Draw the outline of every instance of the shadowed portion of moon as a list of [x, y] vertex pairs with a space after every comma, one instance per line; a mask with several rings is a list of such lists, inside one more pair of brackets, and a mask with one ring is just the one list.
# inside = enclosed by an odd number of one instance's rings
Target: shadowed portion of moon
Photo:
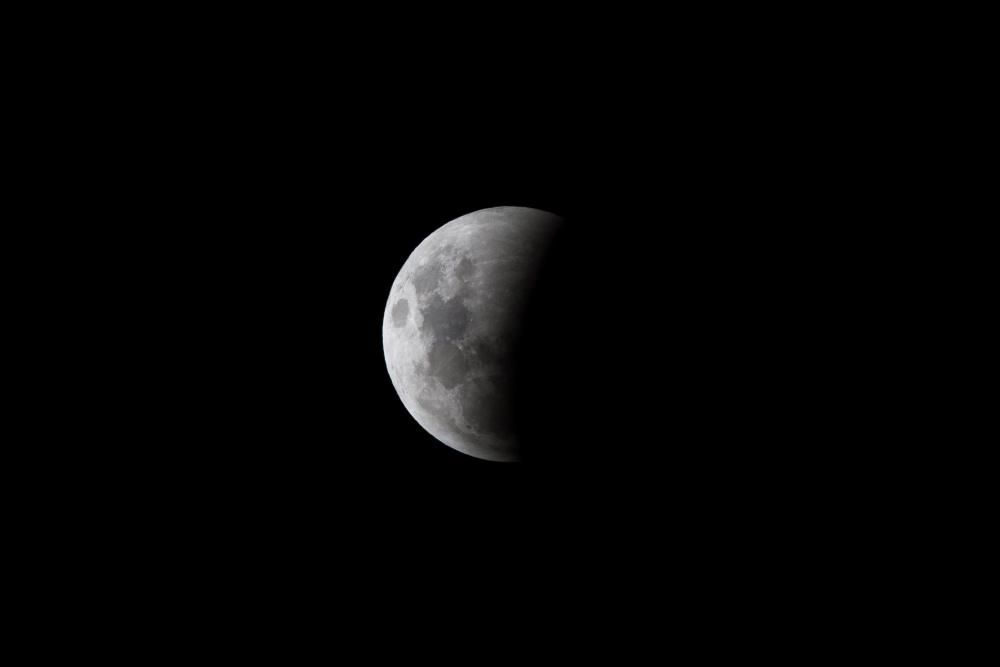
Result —
[[514, 355], [521, 331], [523, 310], [542, 261], [562, 221], [551, 213], [523, 207], [501, 207], [478, 211], [456, 219], [434, 232], [415, 249], [400, 271], [391, 290], [383, 321], [383, 343], [389, 375], [404, 405], [419, 424], [439, 440], [463, 453], [488, 460], [511, 461], [520, 459], [520, 443], [513, 414]]

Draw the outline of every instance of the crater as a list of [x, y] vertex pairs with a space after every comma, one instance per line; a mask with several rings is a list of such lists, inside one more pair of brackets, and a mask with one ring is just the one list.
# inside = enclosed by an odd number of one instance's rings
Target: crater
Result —
[[401, 327], [405, 325], [409, 314], [409, 307], [407, 299], [400, 299], [394, 306], [391, 312], [392, 321], [395, 327]]

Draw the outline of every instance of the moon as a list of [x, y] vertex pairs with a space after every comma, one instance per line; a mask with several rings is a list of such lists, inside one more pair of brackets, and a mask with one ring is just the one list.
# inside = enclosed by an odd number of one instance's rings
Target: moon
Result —
[[385, 309], [382, 328], [385, 359], [391, 382], [410, 415], [429, 433], [443, 443], [467, 455], [493, 461], [518, 461], [521, 454], [512, 408], [512, 352], [521, 330], [521, 312], [545, 253], [563, 220], [555, 214], [526, 207], [496, 207], [473, 212], [451, 221], [430, 234], [410, 255], [393, 283]]

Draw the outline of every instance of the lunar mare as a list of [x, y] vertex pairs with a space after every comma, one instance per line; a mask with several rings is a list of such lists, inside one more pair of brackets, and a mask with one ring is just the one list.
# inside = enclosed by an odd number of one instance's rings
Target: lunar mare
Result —
[[389, 376], [405, 407], [421, 426], [446, 445], [477, 458], [499, 461], [514, 461], [519, 459], [519, 443], [512, 416], [512, 352], [519, 332], [521, 311], [551, 239], [562, 222], [556, 215], [535, 209], [519, 207], [499, 207], [477, 211], [451, 221], [428, 236], [407, 259], [392, 286], [383, 319], [383, 346]]

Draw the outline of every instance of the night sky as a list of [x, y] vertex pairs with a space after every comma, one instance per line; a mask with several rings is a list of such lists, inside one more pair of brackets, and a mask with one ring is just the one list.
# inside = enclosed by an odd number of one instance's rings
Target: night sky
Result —
[[[884, 140], [918, 104], [878, 116], [878, 94], [904, 70], [909, 51], [892, 48], [881, 70], [861, 55], [857, 72], [840, 72], [859, 45], [847, 30], [821, 45], [814, 34], [833, 18], [806, 21], [782, 11], [761, 18], [774, 36], [732, 11], [708, 6], [705, 21], [584, 7], [545, 12], [488, 5], [478, 22], [457, 11], [379, 6], [372, 17], [352, 17], [348, 6], [280, 18], [274, 7], [149, 17], [96, 17], [107, 37], [58, 12], [38, 23], [45, 34], [60, 19], [79, 42], [56, 54], [42, 38], [17, 51], [16, 64], [52, 57], [51, 73], [26, 76], [54, 99], [16, 94], [18, 105], [38, 105], [41, 130], [11, 125], [38, 163], [62, 176], [42, 183], [29, 225], [43, 238], [41, 255], [73, 258], [54, 280], [44, 261], [14, 278], [53, 280], [55, 300], [38, 299], [37, 309], [58, 316], [41, 337], [56, 370], [39, 366], [34, 379], [67, 405], [43, 400], [32, 447], [41, 462], [27, 492], [14, 494], [16, 517], [37, 503], [49, 510], [44, 520], [27, 519], [36, 535], [10, 543], [46, 568], [39, 576], [12, 569], [47, 615], [95, 620], [113, 643], [159, 631], [143, 648], [157, 650], [190, 633], [253, 652], [272, 634], [282, 661], [311, 634], [326, 655], [372, 655], [388, 645], [413, 655], [421, 642], [436, 656], [463, 637], [478, 645], [462, 659], [477, 661], [513, 638], [541, 637], [586, 651], [606, 635], [616, 664], [639, 635], [668, 653], [676, 636], [707, 637], [696, 649], [726, 644], [745, 654], [753, 645], [728, 631], [761, 623], [780, 645], [802, 632], [761, 612], [769, 602], [803, 625], [824, 626], [805, 610], [841, 596], [852, 608], [823, 627], [882, 632], [884, 617], [862, 624], [857, 610], [891, 617], [867, 598], [911, 553], [878, 562], [875, 547], [907, 513], [908, 496], [892, 493], [910, 449], [887, 410], [896, 378], [922, 373], [920, 353], [893, 367], [907, 333], [884, 328], [901, 294], [916, 298], [908, 274], [887, 268], [909, 231], [898, 202], [921, 202], [920, 193], [888, 190], [892, 156], [923, 151], [921, 128], [898, 132], [898, 146]], [[516, 401], [527, 456], [521, 464], [490, 463], [457, 453], [427, 434], [401, 405], [385, 368], [380, 331], [389, 288], [407, 257], [428, 234], [464, 213], [502, 205], [546, 209], [568, 221], [530, 299]], [[28, 609], [17, 610], [53, 643], [86, 650]], [[919, 572], [901, 580], [912, 596], [923, 594]], [[130, 623], [99, 615], [102, 602]], [[875, 231], [887, 220], [898, 225], [881, 239]], [[884, 34], [904, 33], [895, 16]]]
[[[318, 86], [316, 67], [227, 78], [223, 87], [208, 73], [193, 93], [138, 119], [120, 158], [116, 214], [124, 223], [107, 238], [129, 268], [113, 277], [131, 319], [112, 339], [132, 360], [117, 413], [124, 444], [110, 446], [95, 457], [148, 502], [135, 505], [210, 534], [218, 528], [312, 540], [326, 554], [339, 530], [348, 542], [413, 531], [455, 536], [502, 527], [544, 535], [552, 526], [618, 529], [634, 521], [648, 528], [665, 516], [683, 522], [798, 511], [828, 501], [821, 492], [859, 453], [843, 444], [852, 398], [839, 384], [850, 363], [849, 331], [832, 290], [844, 284], [834, 248], [857, 235], [858, 218], [845, 214], [846, 177], [808, 157], [829, 154], [838, 137], [810, 130], [808, 116], [791, 118], [746, 105], [734, 116], [732, 99], [707, 87], [703, 77], [678, 75], [660, 87], [648, 76], [604, 72], [608, 87], [583, 79], [492, 80], [484, 74], [434, 83], [400, 71], [382, 78], [345, 75]], [[521, 465], [494, 464], [460, 454], [435, 441], [409, 416], [391, 386], [381, 350], [381, 322], [389, 288], [409, 253], [431, 232], [464, 213], [500, 205], [535, 207], [564, 216], [570, 225], [539, 286], [530, 323], [534, 344], [522, 361], [528, 378], [517, 397], [532, 456]]]

